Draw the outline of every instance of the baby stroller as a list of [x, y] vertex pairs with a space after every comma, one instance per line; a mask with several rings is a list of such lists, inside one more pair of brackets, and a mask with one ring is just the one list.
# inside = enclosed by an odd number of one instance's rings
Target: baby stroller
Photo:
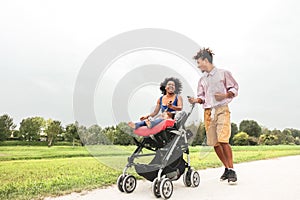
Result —
[[[200, 180], [199, 173], [191, 168], [189, 155], [188, 140], [193, 134], [190, 130], [186, 130], [185, 123], [190, 115], [195, 105], [193, 104], [189, 113], [183, 112], [176, 114], [175, 120], [165, 120], [151, 129], [144, 127], [140, 127], [133, 132], [139, 136], [143, 136], [141, 141], [138, 141], [135, 137], [134, 139], [137, 145], [136, 149], [130, 157], [128, 157], [128, 163], [124, 169], [122, 174], [118, 177], [117, 182], [118, 189], [122, 192], [129, 193], [133, 192], [136, 187], [136, 178], [132, 175], [127, 174], [127, 170], [131, 167], [134, 167], [136, 172], [147, 180], [152, 181], [152, 192], [157, 198], [161, 197], [165, 199], [170, 198], [173, 192], [173, 186], [172, 181], [178, 180], [182, 174], [185, 187], [198, 187]], [[134, 162], [135, 158], [150, 156], [154, 157], [149, 164], [140, 164]], [[155, 153], [150, 153], [142, 154], [143, 147], [152, 151]], [[184, 152], [187, 156], [187, 161], [184, 160], [183, 156]]]

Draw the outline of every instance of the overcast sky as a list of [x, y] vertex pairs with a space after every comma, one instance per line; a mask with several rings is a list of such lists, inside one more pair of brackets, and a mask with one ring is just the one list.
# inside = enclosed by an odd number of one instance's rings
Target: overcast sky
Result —
[[[0, 80], [1, 93], [0, 102], [0, 114], [9, 114], [17, 125], [25, 117], [40, 116], [60, 120], [63, 124], [74, 123], [73, 104], [73, 94], [77, 76], [83, 64], [90, 54], [102, 43], [119, 34], [136, 29], [149, 28], [167, 29], [184, 35], [202, 46], [211, 48], [215, 51], [214, 64], [218, 67], [230, 70], [240, 85], [239, 95], [231, 104], [232, 121], [238, 124], [245, 119], [255, 120], [261, 125], [271, 129], [295, 128], [300, 129], [300, 94], [299, 90], [300, 82], [299, 76], [300, 72], [299, 50], [300, 44], [300, 3], [296, 0], [290, 0], [208, 1], [193, 0], [189, 1], [154, 0], [150, 1], [130, 0], [121, 1], [111, 0], [104, 3], [100, 1], [58, 1], [28, 0], [24, 1], [0, 0]], [[135, 100], [141, 98], [142, 92], [132, 97], [128, 105], [129, 109], [136, 107]], [[159, 91], [148, 99], [146, 106], [149, 107], [149, 99], [156, 101]], [[192, 81], [200, 79], [200, 75], [191, 72]], [[200, 107], [196, 107], [202, 119], [203, 112]], [[94, 98], [103, 99], [107, 98], [98, 94]], [[94, 112], [100, 114], [101, 109]], [[154, 88], [148, 85], [150, 91]], [[130, 117], [135, 118], [137, 114]], [[148, 107], [146, 112], [150, 111]]]

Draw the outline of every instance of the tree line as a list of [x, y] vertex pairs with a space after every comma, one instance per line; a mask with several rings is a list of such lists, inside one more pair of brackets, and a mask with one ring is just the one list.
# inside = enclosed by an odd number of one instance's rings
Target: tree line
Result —
[[[9, 140], [24, 141], [28, 143], [33, 142], [46, 142], [49, 147], [60, 141], [69, 142], [73, 145], [97, 145], [101, 144], [106, 145], [112, 144], [121, 145], [130, 145], [134, 144], [133, 137], [138, 137], [132, 133], [134, 132], [124, 121], [114, 126], [102, 127], [96, 124], [89, 127], [85, 127], [77, 122], [71, 123], [64, 126], [59, 120], [48, 119], [48, 120], [41, 117], [30, 117], [23, 119], [20, 123], [19, 129], [17, 130], [12, 117], [6, 114], [0, 116], [0, 142]], [[287, 128], [282, 131], [277, 129], [271, 130], [261, 126], [255, 120], [244, 120], [238, 125], [231, 122], [231, 133], [230, 144], [235, 145], [277, 145], [279, 144], [300, 145], [300, 130], [291, 128]], [[201, 122], [197, 124], [193, 123], [185, 127], [190, 130], [193, 134], [191, 141], [190, 140], [191, 145], [206, 145], [206, 133], [204, 123]]]
[[[281, 144], [290, 145], [300, 145], [300, 130], [292, 128], [287, 128], [281, 131], [277, 129], [271, 130], [258, 124], [255, 120], [242, 120], [239, 126], [235, 123], [231, 123], [231, 135], [229, 143], [232, 145], [277, 145]], [[204, 123], [201, 121], [199, 126], [193, 125], [191, 127], [196, 134], [196, 135], [191, 145], [196, 145], [205, 144], [206, 140], [206, 133]]]

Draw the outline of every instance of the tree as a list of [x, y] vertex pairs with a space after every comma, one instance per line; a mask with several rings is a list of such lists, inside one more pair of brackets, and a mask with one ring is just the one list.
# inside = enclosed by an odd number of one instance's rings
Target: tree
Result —
[[1, 116], [0, 117], [0, 141], [3, 141], [10, 137], [12, 134], [13, 129], [17, 126], [13, 123], [13, 118], [9, 117], [9, 115], [5, 114]]
[[197, 145], [201, 145], [206, 142], [205, 141], [206, 133], [204, 123], [200, 121], [200, 124], [198, 125], [193, 123], [186, 128], [191, 131], [193, 134], [192, 140], [192, 144], [190, 145], [194, 146]]
[[114, 126], [110, 127], [105, 127], [102, 131], [104, 135], [105, 135], [108, 140], [108, 144], [114, 144], [115, 136], [115, 131], [116, 133], [115, 128]]
[[261, 133], [262, 129], [261, 128], [256, 121], [252, 120], [244, 120], [240, 123], [239, 130], [241, 132], [245, 132], [250, 136], [259, 137]]
[[79, 134], [82, 146], [86, 145], [88, 142], [88, 138], [89, 134], [86, 127], [82, 125], [78, 127], [78, 134]]
[[21, 123], [20, 124], [20, 129], [19, 127], [20, 133], [20, 138], [26, 141], [37, 141], [40, 139], [40, 135], [42, 127], [44, 127], [46, 122], [45, 121], [42, 117], [31, 117], [29, 118], [23, 119]]
[[285, 130], [289, 130], [294, 138], [298, 138], [296, 137], [300, 138], [300, 130], [295, 129], [291, 128], [289, 128]]
[[65, 135], [64, 135], [66, 140], [72, 142], [73, 146], [75, 145], [75, 141], [80, 139], [78, 131], [78, 126], [79, 128], [78, 122], [74, 122], [76, 123], [69, 124], [66, 126], [65, 131]]
[[262, 128], [261, 135], [263, 134], [267, 135], [271, 134], [271, 132], [267, 127], [263, 127], [262, 125], [261, 130]]
[[53, 144], [57, 136], [63, 132], [63, 127], [62, 129], [61, 122], [59, 121], [55, 120], [49, 123], [51, 124], [48, 125], [46, 130], [45, 131], [47, 134], [48, 147], [51, 147]]
[[233, 144], [233, 138], [238, 132], [238, 128], [237, 124], [233, 123], [231, 123], [231, 135], [229, 141], [230, 144]]
[[292, 134], [291, 130], [287, 129], [284, 129], [281, 133], [281, 131], [276, 132], [276, 135], [275, 133], [273, 134], [277, 136], [279, 141], [278, 140], [279, 144], [295, 144], [295, 139], [292, 135]]
[[124, 122], [120, 122], [116, 127], [114, 140], [114, 144], [125, 145], [135, 144], [134, 143], [133, 138], [135, 135], [134, 136], [132, 129]]
[[88, 144], [91, 145], [100, 144], [101, 142], [99, 140], [102, 129], [99, 125], [95, 124], [95, 125], [90, 126], [87, 131], [88, 131]]

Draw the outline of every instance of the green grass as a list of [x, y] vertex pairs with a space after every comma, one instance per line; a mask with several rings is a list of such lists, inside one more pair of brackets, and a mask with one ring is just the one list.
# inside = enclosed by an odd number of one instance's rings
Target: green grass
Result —
[[0, 199], [24, 199], [41, 198], [45, 195], [53, 195], [64, 194], [73, 191], [80, 191], [83, 189], [90, 189], [98, 187], [101, 187], [113, 184], [116, 180], [111, 177], [117, 177], [120, 172], [116, 170], [112, 170], [96, 161], [94, 158], [84, 158], [80, 157], [78, 158], [54, 159], [31, 160], [7, 161], [1, 163], [0, 170], [1, 174]]
[[83, 147], [61, 146], [54, 146], [50, 148], [46, 146], [0, 146], [0, 161], [17, 160], [39, 159], [52, 158], [60, 158], [81, 157], [90, 157], [90, 155], [88, 151]]
[[[79, 191], [108, 186], [115, 183], [118, 177], [121, 173], [127, 162], [127, 158], [134, 150], [136, 146], [92, 146], [87, 149], [79, 146], [75, 147], [69, 146], [55, 146], [50, 148], [41, 146], [0, 146], [0, 199], [41, 199], [46, 196], [52, 196], [65, 194], [75, 191]], [[283, 156], [296, 155], [300, 155], [300, 146], [244, 146], [242, 147], [233, 147], [234, 159], [235, 163], [266, 159]], [[196, 169], [202, 169], [221, 166], [220, 162], [214, 153], [212, 148], [195, 146], [190, 148], [191, 156], [191, 165]], [[129, 171], [135, 175], [134, 170]], [[95, 155], [91, 157], [90, 153]]]

